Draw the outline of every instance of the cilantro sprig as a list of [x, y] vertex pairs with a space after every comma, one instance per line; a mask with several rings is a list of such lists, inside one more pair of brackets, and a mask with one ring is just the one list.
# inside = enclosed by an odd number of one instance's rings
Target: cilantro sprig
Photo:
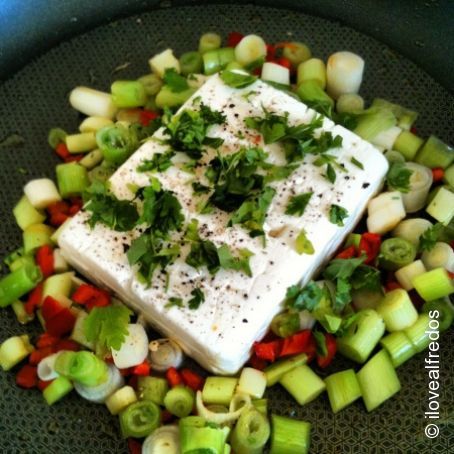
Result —
[[148, 171], [153, 172], [164, 172], [172, 166], [172, 159], [175, 155], [175, 152], [172, 150], [168, 150], [162, 153], [155, 153], [150, 160], [145, 160], [138, 166], [137, 170], [140, 172], [144, 172]]
[[437, 242], [444, 228], [443, 223], [436, 223], [436, 224], [428, 228], [423, 232], [419, 238], [419, 250], [420, 252], [432, 250]]
[[391, 190], [395, 190], [404, 193], [408, 193], [410, 189], [410, 179], [413, 173], [412, 170], [405, 166], [405, 163], [398, 162], [394, 162], [390, 167], [386, 176], [386, 181], [388, 186]]
[[330, 222], [339, 226], [344, 226], [344, 219], [348, 217], [349, 215], [347, 210], [343, 207], [336, 204], [332, 204], [329, 211], [329, 218]]
[[302, 216], [314, 192], [307, 192], [291, 197], [285, 211], [286, 214], [298, 216]]

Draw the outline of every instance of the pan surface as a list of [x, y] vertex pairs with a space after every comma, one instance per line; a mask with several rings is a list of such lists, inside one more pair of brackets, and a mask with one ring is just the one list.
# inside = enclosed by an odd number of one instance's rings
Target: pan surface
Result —
[[[217, 31], [224, 37], [231, 31], [260, 34], [269, 42], [299, 40], [308, 43], [315, 56], [325, 58], [334, 51], [347, 49], [362, 55], [366, 62], [365, 78], [361, 91], [367, 100], [380, 96], [403, 104], [421, 112], [416, 126], [421, 137], [432, 133], [453, 144], [454, 97], [414, 64], [372, 38], [336, 23], [304, 14], [271, 8], [236, 5], [207, 5], [158, 10], [114, 22], [62, 43], [28, 65], [0, 86], [0, 217], [2, 224], [0, 231], [0, 257], [4, 256], [20, 244], [20, 233], [13, 220], [11, 209], [21, 194], [23, 183], [34, 177], [52, 177], [57, 160], [47, 144], [47, 132], [51, 127], [59, 126], [69, 131], [75, 131], [80, 120], [76, 112], [69, 108], [66, 95], [75, 85], [87, 85], [106, 90], [114, 79], [133, 78], [148, 72], [147, 61], [154, 53], [171, 46], [178, 54], [196, 48], [199, 35], [206, 31]], [[454, 404], [452, 391], [454, 383], [454, 336], [452, 331], [442, 338], [440, 354], [440, 395], [437, 399], [440, 407], [439, 436], [430, 441], [424, 434], [425, 418], [429, 397], [427, 371], [424, 367], [424, 353], [397, 369], [403, 388], [397, 396], [372, 413], [368, 415], [360, 401], [336, 415], [332, 415], [326, 395], [301, 408], [278, 386], [269, 392], [271, 412], [307, 420], [313, 424], [311, 452], [324, 454], [339, 453], [450, 453], [454, 446]], [[117, 418], [110, 417], [106, 409], [84, 401], [73, 393], [63, 401], [50, 408], [46, 406], [39, 392], [22, 390], [14, 385], [14, 373], [0, 373], [0, 453], [127, 453], [126, 442], [120, 438]], [[20, 327], [8, 308], [0, 313], [0, 339], [27, 331], [33, 334], [39, 331], [37, 326]], [[325, 374], [353, 365], [345, 361], [338, 360]], [[16, 133], [16, 146], [6, 146], [3, 141]]]

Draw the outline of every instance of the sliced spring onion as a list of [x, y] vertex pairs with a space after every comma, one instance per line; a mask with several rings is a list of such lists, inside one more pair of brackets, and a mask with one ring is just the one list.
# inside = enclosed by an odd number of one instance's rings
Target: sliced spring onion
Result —
[[336, 413], [347, 407], [361, 396], [361, 392], [355, 372], [353, 369], [349, 369], [335, 373], [325, 378], [325, 382], [328, 395], [332, 411]]
[[24, 230], [31, 225], [41, 223], [45, 220], [46, 216], [41, 212], [33, 207], [28, 198], [24, 195], [14, 207], [13, 212], [16, 222], [21, 229]]
[[159, 377], [145, 376], [141, 376], [138, 380], [138, 393], [139, 399], [144, 400], [150, 400], [161, 406], [165, 405], [164, 404], [164, 399], [169, 389], [168, 383], [166, 379]]
[[368, 209], [367, 227], [369, 232], [383, 234], [394, 229], [405, 216], [405, 211], [401, 193], [397, 191], [392, 192], [385, 192], [376, 197], [369, 202]]
[[429, 315], [424, 313], [425, 314], [420, 314], [416, 322], [411, 326], [404, 331], [404, 333], [410, 341], [417, 352], [421, 352], [425, 350], [429, 345], [431, 341], [430, 334], [432, 330], [430, 324], [431, 320]]
[[35, 250], [44, 245], [51, 245], [52, 243], [51, 237], [54, 231], [54, 229], [49, 226], [45, 224], [33, 224], [28, 227], [24, 230], [22, 235], [23, 239], [24, 250], [25, 254], [29, 254], [34, 252]]
[[194, 391], [188, 387], [182, 386], [175, 386], [174, 388], [170, 389], [167, 393], [164, 398], [164, 405], [167, 410], [172, 414], [180, 418], [186, 417], [191, 413], [194, 406], [195, 400]]
[[42, 178], [40, 179], [35, 179], [28, 182], [24, 187], [24, 193], [31, 205], [38, 210], [43, 209], [53, 203], [61, 200], [61, 197], [54, 182], [47, 178]]
[[49, 381], [54, 379], [58, 377], [59, 375], [55, 368], [55, 363], [57, 359], [61, 352], [58, 352], [44, 358], [38, 363], [37, 370], [37, 374], [39, 379], [45, 381]]
[[358, 93], [362, 81], [364, 66], [364, 61], [360, 56], [348, 51], [343, 51], [332, 54], [327, 61], [327, 92], [336, 100], [340, 95], [348, 93]]
[[117, 108], [131, 108], [143, 106], [146, 102], [147, 96], [145, 89], [142, 83], [138, 81], [128, 80], [120, 80], [114, 82], [111, 86], [112, 99]]
[[421, 260], [417, 260], [401, 268], [395, 272], [395, 276], [400, 285], [407, 291], [414, 289], [413, 283], [413, 279], [418, 276], [426, 272], [427, 271], [422, 261]]
[[161, 88], [163, 84], [163, 82], [161, 78], [155, 74], [148, 74], [146, 75], [141, 77], [137, 80], [144, 86], [145, 91], [148, 96], [154, 96], [158, 93]]
[[427, 270], [431, 270], [439, 267], [444, 268], [449, 272], [454, 272], [454, 252], [452, 248], [449, 244], [442, 242], [437, 242], [434, 246], [430, 251], [424, 251], [422, 254], [421, 259], [425, 266]]
[[454, 217], [454, 193], [444, 187], [440, 187], [438, 191], [435, 196], [426, 208], [426, 212], [432, 216], [436, 220], [444, 224], [446, 227]]
[[424, 142], [424, 140], [419, 137], [408, 130], [403, 130], [400, 134], [396, 139], [394, 145], [394, 149], [400, 152], [404, 156], [407, 161], [412, 161], [415, 157]]
[[34, 313], [30, 314], [28, 314], [25, 308], [25, 304], [21, 301], [19, 300], [15, 300], [11, 305], [12, 309], [15, 314], [17, 319], [20, 324], [26, 324], [34, 320]]
[[454, 150], [439, 139], [432, 135], [418, 152], [414, 161], [430, 168], [441, 168], [446, 169], [454, 160]]
[[96, 386], [86, 386], [78, 382], [75, 382], [74, 387], [78, 394], [85, 399], [91, 402], [98, 403], [104, 403], [109, 396], [110, 396], [124, 385], [124, 380], [118, 369], [114, 365], [110, 364], [108, 367], [108, 379]]
[[180, 446], [179, 427], [172, 425], [167, 425], [158, 428], [144, 440], [142, 447], [142, 454], [180, 454]]
[[196, 90], [192, 88], [189, 88], [180, 92], [173, 92], [168, 86], [163, 86], [156, 96], [156, 104], [158, 108], [163, 108], [167, 107], [169, 108], [176, 107], [181, 105], [189, 99]]
[[186, 76], [190, 74], [201, 73], [203, 69], [203, 61], [201, 53], [193, 51], [191, 52], [187, 52], [181, 55], [180, 60], [181, 74]]
[[83, 132], [83, 133], [67, 135], [66, 138], [66, 144], [69, 152], [73, 154], [78, 153], [84, 153], [90, 151], [96, 147], [96, 140], [94, 132], [90, 131], [91, 132]]
[[236, 454], [261, 454], [266, 443], [270, 435], [270, 426], [266, 416], [265, 416], [252, 407], [244, 410], [239, 418], [231, 434], [230, 441], [232, 448]]
[[305, 44], [301, 42], [291, 42], [283, 46], [283, 57], [287, 58], [291, 63], [293, 67], [297, 67], [300, 64], [310, 59], [312, 55], [310, 48]]
[[359, 311], [363, 309], [376, 309], [377, 305], [381, 301], [383, 297], [383, 293], [382, 289], [375, 290], [363, 289], [353, 290], [351, 294], [352, 298], [352, 302], [355, 309]]
[[160, 372], [164, 372], [171, 367], [178, 368], [180, 367], [184, 359], [184, 355], [180, 346], [174, 341], [167, 338], [152, 340], [149, 345], [150, 355], [150, 359], [153, 370]]
[[413, 218], [401, 221], [392, 232], [393, 236], [402, 238], [410, 242], [416, 246], [420, 245], [419, 244], [419, 239], [422, 234], [429, 228], [433, 226], [433, 225], [429, 220], [421, 218]]
[[85, 320], [88, 315], [85, 311], [80, 311], [76, 319], [70, 338], [78, 343], [83, 346], [91, 350], [95, 350], [95, 344], [87, 339], [84, 326], [85, 324]]
[[254, 398], [258, 399], [262, 398], [266, 388], [267, 382], [265, 373], [259, 370], [252, 368], [246, 367], [242, 369], [239, 379], [237, 388], [237, 392], [249, 394]]
[[[375, 145], [383, 148], [387, 150], [392, 150], [394, 144], [397, 137], [402, 131], [398, 126], [392, 126], [392, 127], [377, 134], [371, 141]], [[403, 162], [405, 159], [401, 154]]]
[[271, 324], [271, 329], [273, 333], [280, 337], [284, 338], [294, 334], [300, 330], [300, 317], [298, 313], [285, 312], [275, 316]]
[[95, 132], [103, 127], [113, 124], [112, 119], [108, 118], [96, 116], [91, 116], [84, 119], [79, 126], [79, 131], [82, 133], [91, 132]]
[[55, 150], [58, 145], [65, 142], [65, 139], [67, 135], [66, 131], [60, 128], [53, 128], [49, 131], [48, 138], [48, 142], [51, 148]]
[[30, 343], [28, 335], [22, 335], [20, 336], [14, 336], [7, 339], [0, 345], [0, 367], [5, 371], [9, 370], [28, 356], [35, 349]]
[[414, 356], [417, 352], [412, 343], [409, 339], [404, 332], [398, 331], [389, 334], [381, 339], [380, 344], [388, 353], [391, 359], [393, 366], [396, 368]]
[[72, 290], [72, 279], [74, 275], [74, 272], [67, 272], [65, 273], [55, 274], [49, 277], [44, 281], [43, 288], [43, 299], [49, 296], [64, 304], [64, 300], [69, 297]]
[[137, 324], [128, 324], [128, 334], [126, 337], [119, 350], [112, 349], [112, 355], [114, 363], [120, 369], [131, 367], [141, 364], [148, 356], [148, 337], [143, 325]]
[[180, 71], [180, 67], [178, 59], [174, 55], [172, 49], [167, 49], [156, 55], [149, 60], [149, 64], [152, 72], [156, 74], [161, 78], [163, 77], [166, 69], [173, 68], [179, 73]]
[[299, 64], [297, 71], [297, 84], [298, 86], [302, 83], [308, 80], [315, 80], [324, 91], [326, 84], [326, 66], [322, 59], [312, 58], [308, 60]]
[[322, 379], [315, 374], [309, 366], [305, 365], [301, 365], [291, 370], [282, 376], [282, 377], [279, 381], [282, 386], [295, 398], [299, 405], [307, 404], [313, 400], [325, 390], [326, 386]]
[[383, 403], [399, 391], [401, 387], [399, 380], [388, 353], [384, 350], [381, 350], [371, 358], [362, 368], [357, 374], [358, 380], [365, 405], [368, 412], [372, 411]]
[[271, 435], [271, 441], [270, 454], [309, 454], [311, 424], [306, 422], [272, 414], [271, 419], [272, 430]]
[[262, 67], [261, 78], [266, 81], [274, 82], [285, 85], [290, 85], [290, 73], [289, 69], [281, 65], [275, 63], [269, 62], [265, 62]]
[[235, 60], [242, 65], [248, 65], [260, 59], [265, 57], [267, 53], [267, 49], [265, 41], [261, 37], [257, 35], [252, 34], [244, 37], [240, 41], [235, 48]]
[[225, 444], [229, 432], [229, 428], [220, 428], [207, 425], [202, 421], [202, 425], [198, 424], [188, 423], [185, 421], [189, 418], [182, 418], [179, 423], [180, 445], [181, 454], [209, 453], [212, 454], [224, 454]]
[[285, 374], [293, 369], [306, 363], [308, 358], [306, 354], [303, 353], [287, 359], [279, 361], [267, 367], [264, 371], [266, 378], [268, 387], [272, 386], [278, 382]]
[[397, 162], [405, 163], [405, 159], [404, 157], [400, 152], [393, 150], [389, 150], [384, 153], [384, 156], [390, 164]]
[[301, 83], [298, 87], [296, 91], [297, 94], [302, 101], [308, 103], [315, 103], [326, 104], [334, 107], [334, 100], [322, 89], [317, 81], [313, 80], [308, 80]]
[[0, 307], [6, 307], [32, 290], [42, 279], [42, 274], [40, 268], [34, 265], [26, 264], [0, 279]]
[[233, 377], [216, 377], [212, 376], [206, 378], [204, 386], [202, 392], [203, 397], [203, 401], [207, 404], [212, 404], [229, 405], [231, 401], [236, 387], [238, 383], [238, 379]]
[[95, 167], [102, 162], [103, 158], [104, 157], [102, 152], [99, 148], [95, 148], [95, 149], [86, 154], [79, 162], [79, 164], [89, 170]]
[[137, 401], [137, 397], [134, 389], [130, 386], [124, 386], [114, 392], [106, 399], [105, 403], [109, 411], [112, 415], [116, 415], [128, 407], [128, 406]]
[[117, 109], [113, 102], [110, 94], [87, 87], [80, 86], [73, 89], [70, 94], [69, 100], [72, 107], [82, 113], [88, 116], [97, 116], [112, 119], [115, 115]]
[[433, 180], [432, 172], [429, 168], [415, 163], [410, 162], [405, 165], [406, 168], [412, 171], [409, 183], [409, 189], [408, 193], [403, 193], [402, 197], [405, 209], [407, 213], [413, 213], [423, 208], [426, 202]]
[[124, 438], [132, 437], [137, 438], [145, 437], [149, 435], [159, 426], [161, 417], [161, 412], [158, 406], [151, 401], [142, 400], [131, 404], [124, 410], [120, 414], [120, 425], [122, 434]]
[[437, 268], [421, 274], [414, 278], [412, 282], [419, 295], [426, 301], [430, 301], [445, 297], [454, 292], [454, 285], [447, 271], [442, 268]]
[[73, 390], [73, 386], [70, 380], [63, 376], [59, 376], [59, 377], [55, 379], [45, 388], [43, 392], [43, 396], [46, 401], [48, 405], [52, 405], [64, 397]]
[[56, 175], [59, 192], [63, 198], [67, 198], [75, 196], [80, 196], [87, 187], [89, 182], [86, 168], [77, 163], [71, 162], [70, 163], [60, 164], [56, 166]]
[[342, 113], [353, 113], [364, 110], [364, 99], [360, 95], [353, 93], [347, 93], [339, 96], [336, 102], [336, 108], [337, 112]]
[[124, 126], [117, 124], [113, 126], [107, 126], [97, 131], [96, 138], [97, 145], [102, 152], [106, 162], [116, 165], [122, 164], [130, 155], [135, 149], [137, 145], [136, 137]]
[[364, 363], [380, 340], [384, 333], [385, 329], [383, 318], [373, 309], [365, 309], [358, 312], [357, 317], [343, 336], [337, 339], [337, 344], [339, 352], [348, 358], [360, 363]]
[[268, 400], [263, 398], [261, 399], [256, 399], [252, 400], [252, 404], [256, 410], [260, 412], [265, 416], [267, 416], [268, 408]]
[[385, 294], [385, 296], [377, 307], [377, 312], [382, 316], [388, 332], [400, 331], [413, 325], [417, 319], [418, 314], [407, 292], [402, 289], [395, 289]]
[[418, 117], [418, 113], [410, 110], [400, 105], [392, 103], [384, 99], [378, 98], [373, 100], [372, 107], [377, 108], [386, 108], [391, 110], [396, 117], [398, 121], [398, 126], [405, 130], [409, 130]]
[[446, 169], [445, 169], [443, 177], [443, 181], [451, 187], [453, 187], [454, 189], [454, 164], [452, 164]]
[[447, 331], [453, 323], [454, 319], [454, 306], [447, 297], [443, 299], [437, 300], [425, 303], [422, 308], [422, 311], [427, 314], [432, 318], [437, 319], [438, 323], [438, 330], [441, 332]]
[[416, 256], [417, 250], [415, 246], [410, 242], [402, 238], [396, 237], [398, 238], [389, 238], [383, 241], [380, 247], [379, 263], [383, 269], [394, 271], [413, 262]]
[[206, 33], [201, 36], [199, 40], [199, 42], [198, 51], [202, 54], [209, 51], [215, 50], [221, 47], [222, 39], [220, 35], [219, 34], [210, 32], [211, 33]]
[[366, 140], [370, 141], [382, 132], [396, 125], [396, 118], [390, 110], [384, 109], [376, 110], [368, 109], [361, 114], [358, 118], [357, 126], [355, 127], [354, 132]]
[[312, 315], [308, 310], [303, 310], [298, 313], [299, 319], [299, 330], [312, 329], [316, 322], [315, 318]]
[[235, 53], [234, 48], [226, 47], [215, 50], [207, 52], [203, 54], [203, 59], [204, 75], [211, 75], [225, 68], [229, 64], [235, 60]]

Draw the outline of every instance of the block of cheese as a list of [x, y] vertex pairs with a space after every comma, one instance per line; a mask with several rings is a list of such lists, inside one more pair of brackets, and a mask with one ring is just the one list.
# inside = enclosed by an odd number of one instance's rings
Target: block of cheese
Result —
[[[281, 311], [287, 288], [299, 282], [307, 283], [335, 251], [360, 218], [369, 200], [380, 188], [388, 167], [386, 160], [378, 150], [351, 132], [325, 118], [320, 129], [343, 137], [342, 146], [330, 151], [347, 172], [338, 171], [336, 180], [333, 184], [323, 176], [324, 168], [313, 165], [314, 157], [309, 155], [286, 180], [271, 183], [276, 192], [265, 221], [266, 247], [260, 237], [252, 238], [241, 225], [226, 227], [230, 214], [217, 209], [209, 214], [199, 214], [197, 207], [200, 197], [194, 195], [190, 182], [197, 178], [203, 181], [204, 165], [197, 168], [196, 175], [185, 172], [179, 162], [186, 159], [184, 153], [177, 153], [174, 165], [164, 172], [153, 174], [165, 189], [173, 191], [181, 203], [186, 222], [197, 218], [201, 236], [219, 246], [226, 244], [233, 249], [246, 248], [253, 252], [250, 262], [252, 277], [236, 271], [222, 269], [212, 277], [205, 268], [197, 270], [186, 264], [184, 258], [188, 251], [184, 247], [180, 258], [166, 269], [169, 277], [168, 283], [163, 273], [156, 271], [150, 286], [145, 286], [136, 276], [136, 269], [129, 265], [125, 252], [138, 232], [119, 233], [99, 224], [92, 229], [85, 223], [89, 215], [82, 211], [70, 221], [58, 240], [66, 259], [84, 275], [117, 293], [119, 297], [141, 314], [159, 331], [177, 341], [189, 356], [214, 373], [235, 374], [249, 357], [252, 344], [264, 336], [274, 316]], [[284, 164], [285, 160], [280, 144], [265, 145], [259, 133], [245, 126], [244, 119], [249, 116], [263, 116], [263, 109], [282, 115], [287, 112], [289, 124], [308, 123], [316, 113], [301, 102], [261, 81], [242, 89], [235, 89], [225, 85], [218, 75], [214, 75], [179, 109], [194, 109], [198, 101], [227, 115], [226, 124], [210, 126], [209, 136], [224, 138], [220, 153], [232, 153], [243, 147], [261, 146], [269, 155], [269, 163]], [[111, 190], [120, 199], [134, 199], [131, 188], [149, 186], [150, 173], [137, 172], [137, 165], [168, 147], [155, 138], [163, 137], [162, 128], [123, 164], [110, 179]], [[201, 288], [206, 298], [197, 310], [181, 307], [166, 307], [169, 297], [180, 297], [186, 302], [195, 286]], [[285, 215], [285, 208], [291, 196], [306, 192], [314, 192], [303, 216]], [[315, 250], [314, 255], [298, 254], [295, 250], [295, 238], [303, 227]], [[340, 205], [349, 212], [342, 228], [329, 221], [329, 210], [332, 204]], [[215, 150], [208, 149], [201, 160], [205, 166], [214, 155]], [[352, 157], [363, 164], [363, 170], [352, 163]]]

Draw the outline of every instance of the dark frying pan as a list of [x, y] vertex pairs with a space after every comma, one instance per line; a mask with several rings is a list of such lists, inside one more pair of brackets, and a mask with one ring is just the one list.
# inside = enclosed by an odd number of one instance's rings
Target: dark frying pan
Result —
[[[316, 55], [324, 57], [337, 50], [348, 49], [361, 54], [366, 59], [366, 73], [362, 93], [369, 99], [379, 95], [419, 110], [418, 131], [424, 136], [432, 132], [453, 144], [454, 99], [453, 95], [454, 51], [453, 2], [445, 1], [307, 1], [255, 2], [248, 4], [213, 5], [209, 2], [162, 2], [138, 0], [88, 1], [0, 0], [0, 77], [6, 80], [0, 87], [0, 220], [0, 257], [14, 249], [21, 240], [11, 215], [11, 209], [27, 179], [40, 176], [52, 176], [56, 161], [46, 143], [47, 130], [57, 125], [69, 130], [76, 130], [78, 115], [68, 108], [66, 97], [69, 89], [81, 83], [105, 90], [113, 79], [133, 77], [147, 72], [147, 58], [166, 45], [175, 48], [177, 54], [195, 47], [201, 31], [215, 30], [225, 36], [229, 31], [256, 32], [271, 42], [288, 38], [307, 42]], [[428, 380], [423, 353], [398, 369], [403, 391], [369, 416], [359, 401], [336, 416], [330, 412], [326, 396], [300, 409], [281, 389], [273, 389], [269, 396], [272, 411], [305, 419], [313, 423], [312, 453], [450, 453], [454, 446], [453, 393], [454, 337], [452, 331], [443, 338], [441, 352], [441, 375], [439, 437], [429, 441], [424, 434], [425, 421], [424, 414], [428, 404]], [[126, 443], [119, 438], [117, 420], [109, 416], [104, 407], [90, 404], [73, 395], [51, 408], [47, 408], [38, 392], [21, 390], [14, 385], [14, 374], [0, 373], [0, 453], [107, 453], [126, 452]], [[23, 332], [9, 310], [3, 310], [0, 319], [0, 339]], [[16, 145], [5, 146], [3, 140], [15, 133], [21, 138]], [[26, 327], [30, 333], [38, 332], [38, 327]], [[336, 368], [347, 368], [350, 364], [337, 364]]]

